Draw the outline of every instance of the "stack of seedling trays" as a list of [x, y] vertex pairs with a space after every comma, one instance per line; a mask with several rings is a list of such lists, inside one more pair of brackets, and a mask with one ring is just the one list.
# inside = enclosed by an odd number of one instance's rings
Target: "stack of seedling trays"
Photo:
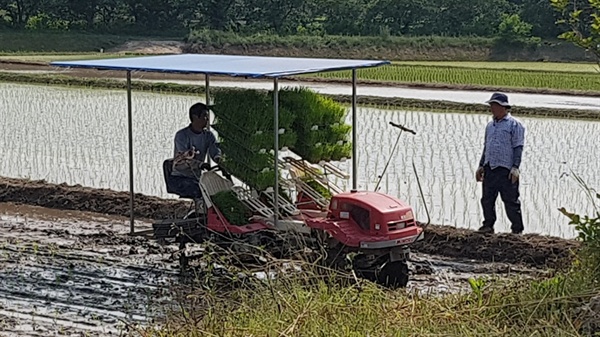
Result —
[[[215, 91], [213, 111], [216, 117], [212, 127], [217, 131], [223, 155], [220, 165], [231, 174], [259, 193], [272, 193], [275, 178], [274, 137], [274, 118], [273, 93], [249, 89], [232, 88]], [[343, 106], [308, 89], [293, 89], [283, 88], [279, 95], [279, 150], [289, 150], [310, 163], [317, 164], [324, 162], [344, 160], [351, 157], [351, 145], [348, 138], [352, 127], [345, 124], [346, 110]], [[287, 201], [291, 198], [281, 191], [279, 195]]]
[[[216, 117], [215, 122], [212, 126], [218, 133], [223, 154], [222, 165], [230, 173], [252, 188], [258, 191], [263, 191], [274, 185], [274, 133], [273, 128], [274, 124], [273, 101], [268, 93], [254, 90], [240, 89], [223, 89], [216, 93], [213, 111]], [[283, 108], [279, 112], [279, 124], [280, 128], [279, 141], [280, 148], [288, 148], [296, 143], [296, 135], [292, 128], [294, 116], [290, 111]]]
[[280, 106], [293, 113], [295, 118], [292, 126], [297, 135], [297, 141], [289, 148], [295, 153], [307, 161], [314, 164], [333, 161], [342, 161], [351, 157], [352, 146], [349, 140], [351, 127], [345, 123], [346, 109], [338, 103], [307, 88], [284, 89], [280, 93]]

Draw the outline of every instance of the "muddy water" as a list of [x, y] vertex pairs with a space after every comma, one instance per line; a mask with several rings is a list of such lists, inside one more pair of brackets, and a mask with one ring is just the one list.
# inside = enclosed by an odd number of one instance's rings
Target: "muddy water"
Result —
[[[129, 326], [144, 326], [158, 324], [167, 311], [176, 305], [169, 295], [181, 284], [176, 260], [171, 257], [177, 248], [172, 245], [161, 246], [145, 238], [128, 236], [127, 220], [116, 217], [106, 217], [78, 212], [65, 213], [35, 207], [0, 204], [0, 330], [3, 336], [46, 336], [58, 334], [70, 336], [94, 336], [117, 335]], [[427, 294], [436, 295], [469, 291], [468, 278], [496, 276], [501, 280], [509, 274], [524, 277], [539, 275], [539, 270], [521, 268], [505, 264], [486, 264], [415, 254], [411, 263], [412, 274], [408, 289]]]
[[[41, 179], [56, 183], [80, 184], [86, 186], [124, 191], [129, 191], [126, 104], [126, 95], [123, 91], [73, 89], [24, 85], [0, 84], [0, 110], [8, 116], [0, 121], [0, 176]], [[414, 206], [421, 221], [427, 221], [425, 207], [421, 200], [416, 178], [412, 170], [412, 162], [416, 164], [432, 223], [474, 229], [479, 227], [482, 217], [480, 204], [481, 186], [474, 181], [474, 173], [482, 148], [483, 131], [490, 116], [475, 114], [451, 114], [358, 108], [358, 140], [359, 188], [371, 190], [376, 186], [397, 136], [397, 130], [389, 128], [388, 121], [404, 124], [418, 132], [417, 136], [404, 134], [381, 184], [381, 191], [400, 197]], [[589, 141], [600, 132], [600, 123], [574, 120], [529, 118], [522, 117], [528, 132], [522, 170], [522, 195], [525, 232], [572, 238], [576, 234], [565, 217], [556, 210], [561, 207], [587, 214], [593, 210], [581, 188], [564, 174], [573, 169], [592, 187], [600, 186], [600, 177], [595, 173], [600, 164], [600, 142]], [[161, 162], [172, 155], [173, 147], [172, 138], [176, 131], [188, 123], [186, 111], [198, 98], [187, 96], [135, 93], [133, 97], [134, 117], [134, 163], [135, 191], [149, 195], [170, 198], [175, 197], [165, 192]], [[497, 231], [506, 232], [511, 228], [499, 199]], [[351, 172], [348, 163], [337, 163], [344, 170]], [[344, 187], [350, 187], [347, 182], [338, 182]]]
[[29, 207], [3, 207], [0, 219], [0, 321], [5, 323], [0, 329], [10, 336], [46, 336], [58, 333], [66, 335], [81, 336], [84, 331], [94, 336], [117, 335], [129, 325], [146, 324], [152, 319], [160, 316], [169, 304], [167, 288], [177, 279], [176, 265], [165, 260], [169, 255], [169, 248], [148, 244], [145, 239], [120, 235], [128, 231], [123, 221], [88, 214], [76, 213], [66, 214]]

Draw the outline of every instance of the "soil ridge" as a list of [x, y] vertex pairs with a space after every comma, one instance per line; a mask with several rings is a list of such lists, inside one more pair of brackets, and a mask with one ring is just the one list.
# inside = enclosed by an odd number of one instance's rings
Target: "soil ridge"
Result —
[[[574, 256], [574, 252], [581, 247], [580, 241], [534, 234], [519, 235], [507, 234], [483, 235], [471, 230], [430, 224], [426, 229], [425, 239], [413, 246], [414, 251], [421, 253], [489, 262], [506, 263], [531, 267], [559, 269], [569, 266]], [[130, 213], [128, 192], [124, 192], [73, 185], [49, 183], [43, 180], [32, 180], [0, 177], [0, 202], [9, 203], [19, 203], [53, 209], [70, 210], [129, 217]], [[184, 216], [191, 204], [189, 200], [167, 199], [135, 193], [134, 216], [138, 219], [153, 220], [168, 219]]]

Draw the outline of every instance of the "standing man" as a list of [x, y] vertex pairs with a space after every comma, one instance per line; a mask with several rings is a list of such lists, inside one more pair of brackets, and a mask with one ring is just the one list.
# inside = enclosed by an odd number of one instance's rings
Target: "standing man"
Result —
[[511, 224], [512, 233], [517, 234], [522, 233], [524, 229], [519, 198], [519, 181], [520, 173], [519, 169], [524, 145], [525, 129], [521, 122], [512, 116], [508, 111], [510, 107], [507, 96], [501, 93], [494, 93], [486, 103], [490, 104], [493, 120], [488, 123], [485, 132], [484, 148], [476, 174], [476, 181], [482, 182], [483, 192], [481, 202], [484, 218], [483, 225], [478, 232], [487, 233], [494, 233], [494, 226], [496, 219], [495, 204], [499, 193], [505, 206], [506, 212]]
[[174, 139], [174, 161], [173, 170], [170, 178], [171, 186], [176, 193], [187, 198], [201, 199], [201, 194], [199, 186], [199, 178], [197, 175], [198, 170], [206, 169], [209, 165], [205, 161], [207, 152], [214, 162], [218, 164], [221, 156], [221, 152], [214, 134], [206, 128], [209, 120], [209, 109], [204, 103], [196, 103], [190, 107], [189, 112], [190, 124], [176, 133]]

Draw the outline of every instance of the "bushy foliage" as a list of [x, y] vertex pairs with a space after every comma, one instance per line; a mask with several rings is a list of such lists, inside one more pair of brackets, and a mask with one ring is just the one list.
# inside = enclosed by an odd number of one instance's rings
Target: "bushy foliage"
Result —
[[557, 22], [559, 25], [567, 27], [564, 32], [560, 34], [560, 38], [569, 41], [578, 46], [594, 54], [600, 63], [600, 1], [592, 0], [583, 1], [577, 0], [550, 0], [554, 10], [560, 14], [560, 18]]
[[534, 31], [553, 38], [556, 33], [549, 1], [475, 0], [415, 0], [411, 1], [381, 0], [204, 0], [197, 1], [187, 0], [102, 0], [86, 1], [64, 0], [2, 0], [0, 4], [0, 26], [22, 29], [27, 25], [32, 29], [58, 29], [67, 30], [108, 31], [122, 34], [124, 30], [141, 34], [167, 32], [179, 32], [183, 34], [189, 30], [204, 29], [235, 32], [243, 34], [261, 33], [284, 36], [295, 35], [310, 35], [314, 36], [331, 35], [375, 36], [384, 38], [391, 36], [483, 36], [492, 37], [501, 20], [501, 14], [518, 14], [526, 21], [532, 24]]
[[502, 14], [502, 20], [498, 27], [498, 42], [509, 44], [530, 44], [539, 43], [540, 39], [532, 36], [532, 25], [522, 20], [518, 14]]
[[596, 281], [600, 281], [600, 193], [586, 185], [582, 179], [576, 175], [573, 175], [588, 196], [595, 209], [595, 215], [590, 216], [588, 215], [583, 216], [567, 210], [563, 207], [558, 210], [570, 219], [569, 225], [574, 226], [578, 234], [578, 238], [583, 242], [584, 246], [581, 252], [580, 261], [583, 265], [591, 274]]

